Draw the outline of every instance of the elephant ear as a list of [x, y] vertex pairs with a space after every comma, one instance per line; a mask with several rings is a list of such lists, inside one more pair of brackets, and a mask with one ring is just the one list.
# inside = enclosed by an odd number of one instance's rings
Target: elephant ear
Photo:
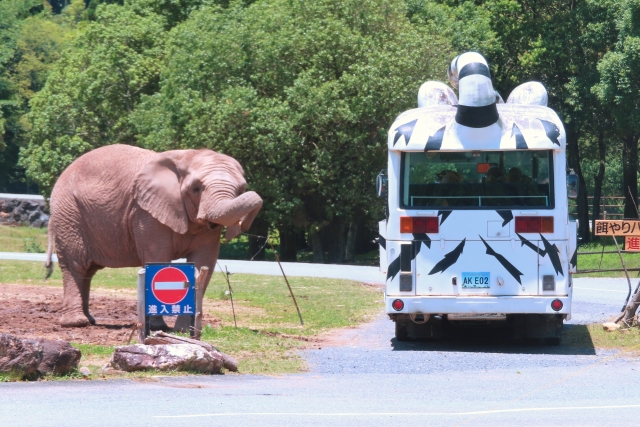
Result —
[[151, 214], [155, 218], [178, 234], [185, 234], [188, 229], [188, 216], [181, 196], [180, 181], [177, 167], [173, 159], [165, 154], [156, 154], [146, 163], [138, 174], [135, 181], [135, 198], [140, 207]]

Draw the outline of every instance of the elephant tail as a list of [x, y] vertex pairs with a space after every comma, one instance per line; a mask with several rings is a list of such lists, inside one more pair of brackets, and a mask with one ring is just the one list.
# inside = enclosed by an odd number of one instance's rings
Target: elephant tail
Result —
[[52, 261], [52, 257], [54, 246], [54, 236], [53, 231], [51, 226], [49, 226], [48, 233], [48, 246], [46, 256], [45, 266], [46, 272], [45, 281], [53, 274], [54, 266]]

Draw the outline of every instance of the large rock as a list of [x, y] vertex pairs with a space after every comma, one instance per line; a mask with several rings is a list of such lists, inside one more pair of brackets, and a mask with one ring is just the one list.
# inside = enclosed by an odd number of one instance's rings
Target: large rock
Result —
[[110, 363], [113, 368], [131, 372], [150, 369], [165, 371], [175, 370], [186, 371], [193, 371], [203, 373], [220, 373], [223, 365], [222, 357], [205, 349], [198, 345], [186, 344], [153, 345], [138, 344], [134, 345], [116, 347]]
[[38, 342], [42, 345], [44, 354], [42, 359], [37, 369], [42, 374], [48, 373], [62, 375], [77, 369], [81, 356], [81, 351], [73, 347], [67, 342], [60, 340], [56, 340], [38, 339]]
[[181, 344], [185, 343], [197, 345], [202, 347], [209, 352], [214, 354], [214, 357], [223, 359], [223, 367], [231, 371], [236, 372], [238, 371], [238, 361], [232, 357], [226, 354], [221, 352], [210, 344], [202, 341], [175, 335], [168, 334], [161, 331], [157, 331], [145, 339], [144, 344], [152, 345], [173, 344]]
[[39, 365], [43, 358], [43, 348], [41, 344], [34, 340], [26, 339], [20, 339], [12, 335], [6, 334], [0, 334], [0, 372], [12, 372], [21, 373], [25, 376], [29, 376], [36, 373]]
[[621, 327], [621, 325], [611, 322], [605, 322], [607, 323], [603, 323], [603, 329], [608, 332], [612, 332], [620, 329]]
[[49, 217], [46, 205], [44, 201], [41, 197], [36, 200], [39, 196], [34, 196], [34, 200], [12, 199], [0, 199], [0, 221], [10, 225], [24, 225], [28, 224], [38, 228], [48, 226]]

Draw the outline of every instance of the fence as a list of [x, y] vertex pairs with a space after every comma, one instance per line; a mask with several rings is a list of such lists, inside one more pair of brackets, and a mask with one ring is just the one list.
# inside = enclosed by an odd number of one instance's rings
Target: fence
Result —
[[[620, 196], [601, 196], [600, 203], [600, 214], [599, 219], [624, 219], [624, 197]], [[577, 217], [577, 208], [575, 200], [570, 199], [569, 211], [571, 216]], [[588, 196], [589, 211], [590, 217], [593, 212], [593, 196]]]

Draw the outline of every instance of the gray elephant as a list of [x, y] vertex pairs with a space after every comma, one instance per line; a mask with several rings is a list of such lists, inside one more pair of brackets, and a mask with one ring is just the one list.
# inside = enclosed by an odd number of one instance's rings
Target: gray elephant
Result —
[[262, 206], [262, 198], [253, 191], [247, 192], [242, 166], [234, 158], [209, 150], [178, 150], [159, 153], [127, 145], [112, 145], [93, 150], [74, 161], [61, 175], [54, 187], [51, 197], [51, 213], [46, 267], [52, 272], [51, 256], [54, 243], [63, 277], [64, 294], [61, 325], [67, 327], [81, 327], [96, 323], [89, 313], [89, 295], [91, 279], [98, 269], [140, 266], [150, 262], [165, 262], [184, 257], [199, 269], [204, 266], [209, 267], [208, 283], [219, 254], [221, 228], [226, 227], [226, 238], [230, 239], [249, 228]]

